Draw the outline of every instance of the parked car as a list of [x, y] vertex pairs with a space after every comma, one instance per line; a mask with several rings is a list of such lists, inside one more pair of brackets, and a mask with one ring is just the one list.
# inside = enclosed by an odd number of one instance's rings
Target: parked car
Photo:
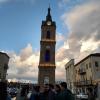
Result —
[[80, 93], [76, 95], [77, 100], [78, 99], [81, 99], [88, 100], [88, 95], [84, 93]]
[[10, 93], [11, 97], [15, 97], [17, 94], [17, 88], [10, 88], [9, 95]]

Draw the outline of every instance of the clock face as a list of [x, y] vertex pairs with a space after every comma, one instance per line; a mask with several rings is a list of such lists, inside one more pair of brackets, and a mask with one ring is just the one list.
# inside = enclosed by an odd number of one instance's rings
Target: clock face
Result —
[[49, 21], [48, 20], [47, 25], [51, 25], [51, 21]]

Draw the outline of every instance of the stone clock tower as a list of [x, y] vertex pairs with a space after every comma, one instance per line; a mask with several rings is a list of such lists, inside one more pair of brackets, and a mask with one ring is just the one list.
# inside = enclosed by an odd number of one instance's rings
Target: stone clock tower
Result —
[[42, 84], [40, 85], [48, 83], [54, 84], [55, 82], [55, 67], [56, 69], [55, 62], [55, 52], [56, 36], [56, 24], [53, 20], [52, 22], [52, 18], [50, 12], [50, 6], [48, 9], [47, 17], [46, 15], [46, 20], [42, 21], [41, 30], [41, 34], [40, 49], [40, 59], [38, 69], [39, 67], [38, 78], [38, 84]]

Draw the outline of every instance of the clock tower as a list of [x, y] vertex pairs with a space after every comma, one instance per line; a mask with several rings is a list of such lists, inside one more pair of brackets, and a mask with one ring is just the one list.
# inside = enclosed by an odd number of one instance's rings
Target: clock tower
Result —
[[51, 10], [49, 6], [47, 16], [46, 15], [46, 20], [42, 21], [41, 30], [41, 34], [40, 49], [40, 59], [38, 69], [39, 67], [38, 76], [38, 84], [42, 85], [43, 84], [49, 83], [51, 84], [55, 84], [55, 67], [56, 69], [55, 60], [55, 53], [56, 37], [56, 24], [53, 20], [52, 22], [52, 17], [50, 13], [50, 9]]

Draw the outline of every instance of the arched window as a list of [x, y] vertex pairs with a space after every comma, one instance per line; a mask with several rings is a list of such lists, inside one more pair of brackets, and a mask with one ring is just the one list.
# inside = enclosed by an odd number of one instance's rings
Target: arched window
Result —
[[50, 61], [50, 50], [46, 50], [45, 55], [45, 61], [48, 62]]
[[47, 33], [46, 38], [49, 39], [50, 39], [50, 31], [47, 31]]

